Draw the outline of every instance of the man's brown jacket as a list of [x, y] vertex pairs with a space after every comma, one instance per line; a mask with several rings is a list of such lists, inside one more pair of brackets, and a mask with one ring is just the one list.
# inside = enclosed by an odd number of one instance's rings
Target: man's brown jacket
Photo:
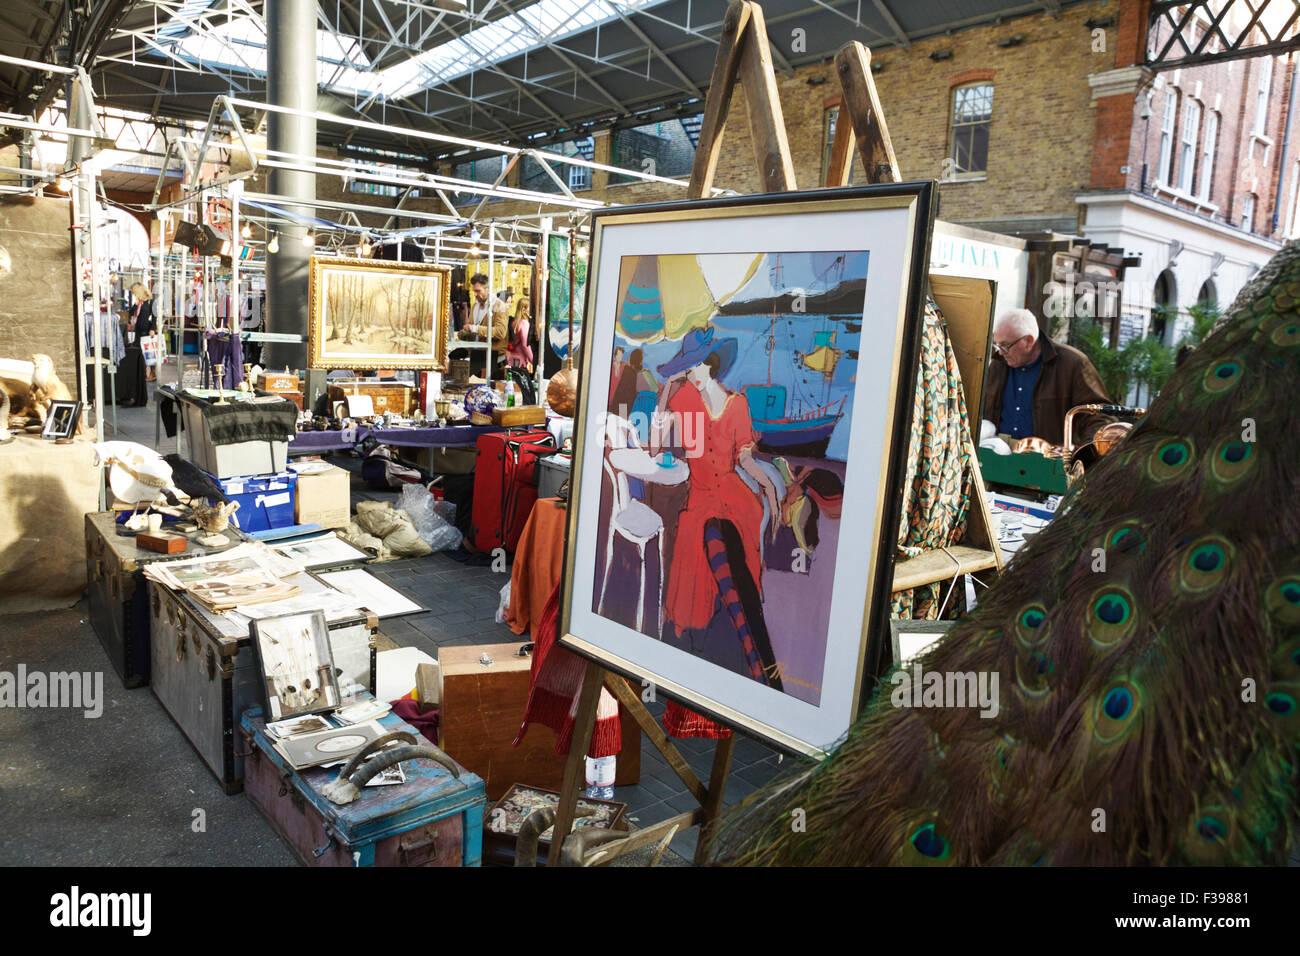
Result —
[[[1032, 405], [1033, 434], [1055, 445], [1064, 444], [1064, 418], [1069, 409], [1077, 405], [1110, 402], [1098, 373], [1089, 358], [1076, 348], [1041, 337], [1042, 365], [1034, 390]], [[995, 353], [985, 378], [983, 416], [1001, 429], [1001, 410], [1008, 374], [1008, 366], [1000, 354]], [[1078, 415], [1074, 425], [1074, 443], [1079, 445], [1110, 419], [1099, 415]]]

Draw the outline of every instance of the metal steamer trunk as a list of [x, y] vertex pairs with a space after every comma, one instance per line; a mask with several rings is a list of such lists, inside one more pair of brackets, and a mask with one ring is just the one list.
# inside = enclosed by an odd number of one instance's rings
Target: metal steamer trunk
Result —
[[[152, 688], [155, 695], [217, 778], [226, 794], [238, 793], [243, 789], [245, 751], [237, 745], [237, 725], [244, 712], [263, 703], [256, 652], [247, 630], [226, 617], [207, 611], [183, 593], [175, 593], [154, 581], [149, 581], [149, 611], [152, 635]], [[341, 685], [358, 682], [374, 693], [376, 619], [357, 616], [329, 622], [330, 643]]]
[[[143, 687], [150, 681], [150, 615], [147, 604], [143, 566], [152, 562], [184, 560], [215, 552], [194, 542], [184, 552], [168, 555], [136, 548], [134, 535], [118, 535], [115, 511], [86, 514], [85, 527], [89, 619], [108, 657], [126, 688]], [[245, 540], [241, 533], [232, 528], [225, 533], [233, 541]]]
[[[241, 722], [243, 750], [247, 753], [245, 794], [305, 866], [402, 866], [445, 867], [480, 866], [486, 798], [483, 779], [463, 768], [458, 779], [443, 767], [427, 759], [404, 760], [401, 764], [408, 780], [401, 785], [363, 787], [354, 803], [336, 805], [322, 794], [322, 788], [336, 777], [340, 768], [294, 770], [269, 741], [260, 710], [246, 712]], [[391, 713], [380, 721], [385, 733], [402, 730], [420, 740], [419, 732]]]

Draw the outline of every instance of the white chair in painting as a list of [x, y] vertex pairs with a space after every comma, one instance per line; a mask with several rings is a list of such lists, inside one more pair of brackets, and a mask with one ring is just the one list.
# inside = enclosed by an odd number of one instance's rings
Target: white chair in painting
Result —
[[[603, 459], [604, 468], [613, 489], [614, 507], [609, 522], [604, 575], [597, 612], [603, 615], [616, 536], [624, 538], [637, 548], [640, 563], [636, 626], [637, 632], [643, 632], [646, 585], [646, 547], [657, 537], [659, 554], [656, 608], [656, 626], [652, 636], [659, 639], [662, 630], [663, 580], [664, 569], [663, 522], [658, 514], [642, 502], [631, 497], [626, 474], [611, 465], [607, 449]], [[609, 447], [639, 447], [637, 433], [626, 420], [610, 414], [606, 436]]]

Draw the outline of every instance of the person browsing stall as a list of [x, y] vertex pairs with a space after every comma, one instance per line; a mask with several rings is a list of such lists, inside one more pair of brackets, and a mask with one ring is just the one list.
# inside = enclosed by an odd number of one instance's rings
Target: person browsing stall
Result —
[[[1086, 404], [1109, 404], [1110, 400], [1096, 369], [1084, 353], [1070, 346], [1042, 336], [1035, 315], [1025, 308], [1005, 312], [994, 324], [993, 353], [985, 383], [983, 417], [995, 424], [999, 433], [1018, 439], [1039, 437], [1054, 445], [1064, 444], [1064, 416], [1074, 406]], [[1105, 418], [1095, 415], [1078, 417], [1076, 440], [1085, 440], [1106, 422]]]

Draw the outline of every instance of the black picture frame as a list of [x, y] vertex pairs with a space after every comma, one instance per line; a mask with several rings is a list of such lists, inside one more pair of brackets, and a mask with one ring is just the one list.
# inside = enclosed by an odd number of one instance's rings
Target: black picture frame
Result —
[[[709, 718], [745, 732], [781, 750], [821, 758], [869, 699], [871, 686], [888, 670], [890, 601], [915, 387], [928, 284], [930, 249], [938, 196], [934, 180], [816, 190], [808, 193], [776, 193], [618, 207], [592, 213], [592, 239], [579, 368], [579, 395], [575, 429], [575, 451], [561, 589], [559, 644], [610, 671], [656, 687], [656, 693], [676, 701]], [[611, 228], [648, 223], [678, 223], [689, 237], [694, 223], [708, 220], [801, 213], [861, 211], [868, 209], [907, 210], [908, 218], [899, 257], [900, 295], [890, 327], [893, 340], [889, 403], [883, 411], [884, 446], [881, 450], [875, 527], [862, 549], [867, 598], [854, 634], [856, 661], [854, 686], [842, 696], [843, 726], [815, 738], [778, 726], [761, 706], [725, 701], [701, 681], [677, 679], [644, 663], [636, 651], [615, 649], [605, 636], [613, 630], [605, 621], [575, 629], [574, 617], [595, 618], [583, 605], [589, 597], [584, 579], [582, 596], [577, 595], [578, 551], [584, 544], [578, 528], [594, 505], [583, 502], [584, 457], [597, 457], [581, 445], [602, 411], [593, 397], [593, 375], [601, 374], [592, 345], [612, 322], [613, 311], [599, 312], [603, 286], [612, 286], [601, 270], [606, 259], [614, 255], [604, 248]], [[746, 245], [749, 253], [770, 241], [773, 252], [795, 247], [787, 235], [769, 227], [763, 238]], [[693, 244], [638, 254], [671, 254], [704, 247]]]
[[46, 440], [68, 439], [74, 436], [80, 421], [82, 406], [81, 401], [55, 400], [50, 404], [41, 434], [42, 438]]
[[[297, 717], [329, 712], [340, 706], [342, 700], [329, 637], [329, 628], [323, 610], [305, 612], [251, 620], [250, 632], [257, 654], [264, 719], [269, 723]], [[285, 706], [284, 700], [268, 671], [280, 665], [279, 655], [272, 651], [270, 645], [279, 643], [280, 639], [288, 636], [289, 629], [301, 627], [305, 623], [311, 638], [311, 657], [307, 660], [318, 662], [311, 669], [316, 676], [317, 686], [321, 691], [319, 705], [298, 707]], [[302, 693], [296, 686], [292, 693]]]

